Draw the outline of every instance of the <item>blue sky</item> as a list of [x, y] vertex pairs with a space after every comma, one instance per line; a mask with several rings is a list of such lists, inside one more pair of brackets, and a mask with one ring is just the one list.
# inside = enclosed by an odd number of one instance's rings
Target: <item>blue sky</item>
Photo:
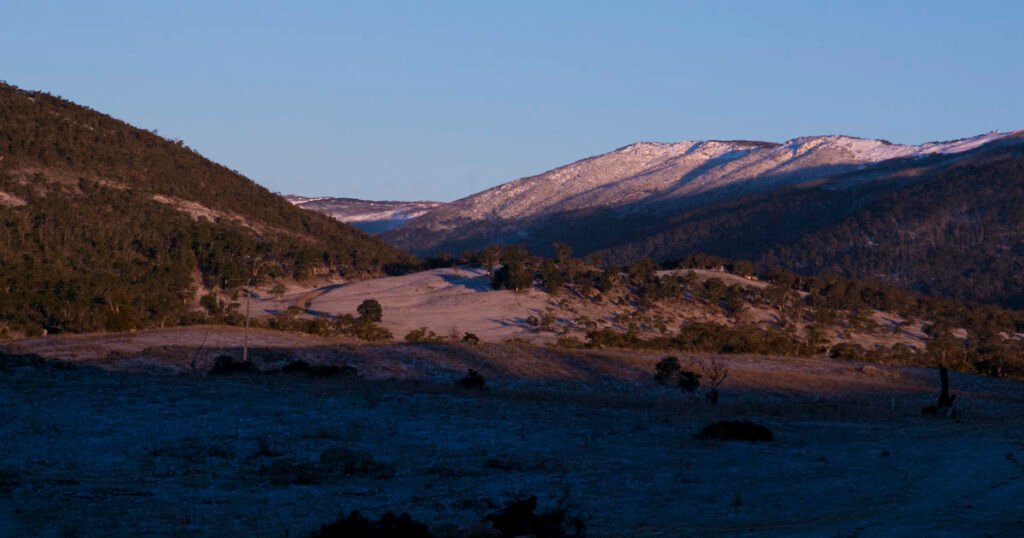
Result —
[[0, 15], [0, 78], [24, 88], [49, 91], [185, 143], [277, 192], [384, 199], [455, 199], [493, 185], [642, 140], [759, 139], [780, 141], [800, 135], [838, 133], [910, 143], [967, 136], [987, 131], [1024, 128], [1024, 2], [480, 2], [58, 2], [5, 0]]

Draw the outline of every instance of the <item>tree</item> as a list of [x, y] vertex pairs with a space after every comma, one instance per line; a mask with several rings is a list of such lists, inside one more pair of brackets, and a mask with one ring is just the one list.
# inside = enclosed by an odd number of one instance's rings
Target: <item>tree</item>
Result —
[[709, 390], [705, 397], [708, 402], [714, 405], [719, 402], [719, 391], [718, 389], [728, 376], [728, 370], [717, 358], [713, 358], [709, 361], [701, 364], [701, 368], [705, 377], [708, 381]]
[[374, 299], [366, 299], [356, 308], [361, 321], [371, 323], [378, 323], [382, 321], [382, 307], [378, 301]]
[[511, 246], [506, 248], [501, 257], [502, 267], [492, 276], [492, 288], [497, 289], [510, 289], [518, 292], [529, 288], [533, 282], [533, 273], [528, 269], [529, 253], [524, 246]]
[[489, 245], [481, 251], [480, 256], [486, 270], [493, 276], [495, 267], [500, 259], [501, 249], [499, 245]]
[[547, 292], [551, 294], [557, 293], [564, 283], [564, 278], [562, 272], [554, 261], [546, 258], [542, 263], [540, 272], [542, 285]]

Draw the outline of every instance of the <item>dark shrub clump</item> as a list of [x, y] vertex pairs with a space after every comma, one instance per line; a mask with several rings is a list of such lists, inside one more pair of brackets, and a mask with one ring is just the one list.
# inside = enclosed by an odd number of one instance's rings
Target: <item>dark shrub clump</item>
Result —
[[397, 516], [390, 512], [386, 513], [377, 521], [373, 521], [363, 516], [357, 511], [352, 511], [347, 518], [339, 517], [335, 522], [321, 526], [318, 532], [313, 533], [313, 538], [433, 538], [427, 526], [412, 519], [410, 515], [406, 513]]
[[[571, 536], [582, 537], [585, 533], [585, 526], [582, 520], [575, 518], [567, 521], [566, 512], [562, 509], [557, 509], [541, 514], [534, 514], [537, 504], [536, 495], [525, 499], [512, 501], [508, 506], [498, 512], [485, 516], [484, 521], [490, 522], [495, 530], [500, 531], [501, 535], [506, 537], [523, 536], [533, 536], [537, 538], [566, 538]], [[575, 529], [573, 534], [569, 534], [566, 530], [566, 526], [571, 526]]]
[[678, 373], [678, 385], [683, 392], [694, 393], [700, 386], [700, 381], [701, 375], [690, 371], [680, 370]]
[[259, 371], [252, 362], [236, 362], [233, 357], [226, 355], [222, 355], [215, 358], [214, 365], [209, 372], [212, 375], [228, 375], [244, 373], [258, 373]]
[[761, 425], [747, 421], [720, 421], [705, 427], [697, 434], [697, 439], [702, 440], [743, 441], [755, 442], [759, 441], [770, 442], [774, 440], [772, 432], [767, 428]]
[[469, 369], [464, 377], [456, 381], [456, 387], [460, 389], [469, 390], [475, 390], [483, 392], [487, 392], [488, 390], [485, 379], [480, 373], [473, 369]]
[[348, 365], [341, 367], [334, 365], [320, 366], [316, 366], [300, 360], [288, 363], [279, 370], [282, 374], [305, 375], [314, 378], [324, 378], [348, 376], [352, 376], [356, 374], [356, 370]]
[[679, 360], [676, 357], [668, 356], [659, 360], [655, 367], [655, 380], [661, 383], [668, 383], [679, 372], [681, 368]]

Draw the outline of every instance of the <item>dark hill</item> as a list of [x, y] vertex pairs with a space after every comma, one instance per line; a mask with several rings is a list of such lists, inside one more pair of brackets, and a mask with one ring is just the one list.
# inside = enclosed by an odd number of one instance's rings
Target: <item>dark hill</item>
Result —
[[172, 141], [58, 97], [0, 84], [0, 328], [59, 331], [110, 330], [181, 322], [188, 317], [200, 285], [230, 289], [243, 284], [255, 264], [263, 278], [286, 277], [302, 278], [333, 273], [353, 278], [378, 274], [389, 268], [413, 263], [414, 259], [372, 237], [328, 217], [299, 209], [238, 173], [210, 161], [178, 141]]
[[919, 174], [898, 174], [885, 180], [847, 183], [842, 177], [820, 184], [810, 184], [719, 203], [657, 219], [634, 217], [577, 220], [561, 228], [570, 241], [574, 230], [588, 230], [589, 243], [581, 251], [596, 251], [613, 261], [623, 262], [647, 256], [665, 260], [700, 252], [733, 258], [750, 259], [811, 274], [834, 272], [849, 277], [874, 280], [939, 296], [1024, 308], [1024, 144], [1019, 139], [981, 149], [950, 164]]

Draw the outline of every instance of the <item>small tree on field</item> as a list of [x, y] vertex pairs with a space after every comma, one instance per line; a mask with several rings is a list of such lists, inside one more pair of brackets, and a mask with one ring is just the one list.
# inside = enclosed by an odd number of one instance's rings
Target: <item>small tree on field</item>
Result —
[[361, 321], [371, 323], [378, 323], [382, 321], [382, 307], [378, 301], [374, 299], [366, 299], [356, 308]]
[[712, 359], [709, 361], [701, 364], [701, 368], [708, 381], [709, 391], [705, 396], [708, 402], [712, 404], [717, 404], [719, 400], [719, 392], [718, 388], [725, 380], [728, 376], [728, 369], [717, 359]]

